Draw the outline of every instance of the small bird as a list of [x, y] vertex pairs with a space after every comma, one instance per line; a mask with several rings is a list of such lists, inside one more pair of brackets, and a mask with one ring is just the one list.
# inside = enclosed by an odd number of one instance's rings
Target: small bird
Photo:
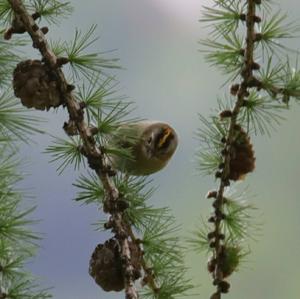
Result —
[[166, 123], [157, 121], [144, 120], [146, 121], [140, 121], [120, 126], [116, 135], [119, 137], [113, 137], [113, 143], [124, 149], [128, 149], [130, 153], [130, 157], [122, 155], [111, 155], [110, 159], [114, 168], [126, 174], [140, 176], [152, 174], [164, 168], [176, 150], [178, 143], [178, 138], [174, 129]]

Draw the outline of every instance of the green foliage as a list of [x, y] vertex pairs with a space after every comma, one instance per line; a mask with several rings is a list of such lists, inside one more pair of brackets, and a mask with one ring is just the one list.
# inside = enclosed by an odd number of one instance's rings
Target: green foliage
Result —
[[22, 46], [24, 43], [24, 41], [20, 39], [16, 39], [15, 38], [13, 42], [7, 42], [3, 40], [3, 31], [2, 33], [0, 29], [0, 36], [1, 34], [0, 41], [0, 87], [5, 87], [10, 84], [11, 84], [11, 76], [6, 75], [12, 73], [13, 70], [15, 65], [19, 60], [20, 59], [17, 51], [14, 50], [14, 47], [18, 46]]
[[[228, 1], [214, 0], [212, 7], [204, 7], [203, 21], [207, 23], [211, 30], [208, 38], [201, 41], [207, 62], [221, 70], [228, 78], [226, 82], [230, 82], [230, 96], [226, 95], [218, 100], [218, 110], [219, 116], [211, 116], [207, 118], [200, 116], [200, 128], [197, 135], [201, 147], [197, 152], [198, 167], [201, 172], [208, 175], [215, 174], [218, 169], [223, 176], [229, 173], [237, 155], [243, 156], [243, 151], [235, 152], [234, 145], [229, 143], [234, 139], [235, 128], [244, 128], [250, 140], [250, 134], [269, 134], [283, 119], [282, 112], [287, 108], [291, 98], [300, 99], [300, 73], [298, 69], [298, 56], [295, 64], [290, 57], [282, 59], [282, 53], [287, 49], [286, 40], [297, 36], [300, 28], [296, 22], [287, 22], [287, 16], [279, 12], [272, 13], [272, 1], [256, 1], [252, 2], [233, 0]], [[218, 271], [222, 272], [224, 279], [240, 267], [241, 262], [251, 251], [244, 248], [246, 238], [255, 238], [254, 234], [260, 227], [255, 223], [253, 213], [256, 209], [250, 204], [245, 201], [247, 194], [235, 195], [226, 195], [227, 185], [234, 183], [234, 179], [228, 181], [222, 176], [219, 187], [209, 195], [214, 199], [213, 206], [214, 212], [207, 222], [203, 220], [189, 241], [190, 246], [197, 251], [210, 253], [211, 259], [207, 267], [214, 279], [218, 278]], [[254, 24], [247, 19], [255, 4]], [[249, 152], [253, 145], [249, 143]]]
[[[117, 131], [120, 127], [130, 125], [130, 123], [135, 121], [137, 119], [129, 118], [128, 117], [130, 113], [131, 113], [134, 108], [130, 109], [131, 107], [131, 103], [129, 102], [125, 102], [119, 101], [114, 105], [110, 111], [99, 111], [99, 112], [96, 119], [97, 127], [99, 130], [99, 134], [106, 135], [110, 135], [112, 136], [116, 134], [116, 135], [120, 134]], [[129, 133], [130, 129], [128, 129], [127, 133]], [[127, 137], [130, 138], [130, 135]]]
[[73, 137], [68, 137], [68, 140], [56, 137], [54, 137], [53, 144], [47, 147], [45, 152], [51, 155], [54, 158], [49, 162], [60, 161], [62, 163], [58, 166], [57, 170], [60, 174], [64, 171], [66, 167], [73, 164], [75, 170], [78, 170], [82, 163], [84, 166], [85, 161], [83, 156], [81, 152], [82, 144], [82, 140], [77, 136]]
[[63, 18], [61, 17], [66, 18], [68, 15], [72, 13], [73, 9], [73, 8], [70, 3], [71, 2], [63, 2], [55, 0], [33, 0], [33, 5], [34, 11], [39, 13], [42, 19], [45, 19], [48, 23], [52, 24], [56, 24]]
[[161, 280], [159, 292], [153, 292], [149, 287], [145, 287], [141, 292], [140, 290], [141, 298], [148, 299], [169, 299], [182, 298], [182, 296], [188, 296], [188, 295], [193, 287], [189, 280], [185, 279], [184, 274], [185, 276], [186, 269], [183, 267], [177, 267], [172, 264], [170, 260], [164, 260], [162, 265], [160, 265], [161, 268], [165, 267], [165, 270], [167, 270], [169, 265], [175, 267], [168, 273], [166, 272], [164, 277], [157, 280]]
[[132, 145], [134, 145], [137, 140], [137, 133], [134, 127], [130, 127], [131, 123], [134, 123], [137, 119], [133, 118], [129, 118], [130, 113], [135, 108], [131, 108], [131, 103], [129, 102], [119, 101], [112, 105], [111, 110], [99, 109], [97, 117], [95, 117], [95, 125], [98, 130], [98, 134], [94, 136], [98, 143], [102, 145], [102, 149], [104, 154], [108, 155], [108, 159], [110, 159], [109, 156], [113, 155], [126, 158], [127, 159], [132, 159]]
[[256, 237], [260, 228], [259, 224], [255, 224], [254, 217], [254, 212], [258, 209], [252, 204], [247, 203], [245, 199], [246, 195], [246, 190], [240, 194], [234, 193], [229, 196], [231, 197], [225, 197], [224, 212], [226, 216], [222, 224], [224, 225], [222, 229], [228, 240], [227, 242], [241, 243], [243, 241], [247, 238], [255, 239], [255, 235]]
[[[257, 26], [258, 31], [254, 54], [260, 55], [261, 63], [258, 67], [258, 72], [253, 72], [260, 84], [255, 91], [254, 87], [243, 104], [237, 117], [237, 121], [250, 133], [259, 134], [268, 134], [284, 119], [281, 113], [287, 106], [291, 98], [300, 99], [300, 73], [297, 66], [297, 62], [293, 64], [289, 58], [282, 62], [278, 54], [285, 46], [281, 44], [281, 40], [295, 37], [300, 25], [294, 22], [287, 23], [287, 16], [281, 13], [271, 13], [271, 1], [262, 1], [263, 5], [259, 6], [262, 20]], [[215, 1], [213, 7], [204, 7], [204, 12], [201, 21], [208, 23], [211, 29], [210, 37], [200, 42], [207, 49], [203, 50], [207, 61], [218, 68], [229, 77], [228, 81], [232, 81], [242, 74], [245, 50], [245, 34], [240, 30], [245, 24], [241, 15], [245, 15], [245, 3], [240, 1]], [[216, 172], [221, 161], [220, 152], [222, 148], [220, 141], [221, 135], [216, 126], [220, 126], [224, 123], [216, 117], [205, 120], [204, 117], [200, 117], [201, 127], [197, 134], [201, 147], [197, 152], [197, 158], [199, 162], [198, 168], [202, 173], [210, 175]], [[227, 109], [232, 110], [236, 96], [226, 96], [219, 101], [219, 110]]]
[[98, 39], [97, 37], [93, 37], [96, 27], [96, 25], [92, 25], [86, 33], [82, 33], [80, 30], [76, 29], [74, 38], [71, 42], [66, 44], [64, 49], [70, 62], [72, 72], [75, 78], [78, 79], [80, 74], [89, 79], [91, 75], [95, 72], [99, 73], [103, 73], [103, 69], [120, 68], [117, 63], [119, 59], [114, 59], [104, 58], [103, 55], [105, 53], [97, 52], [85, 54], [86, 49], [94, 44]]
[[[287, 109], [287, 105], [281, 102], [275, 100], [266, 95], [262, 96], [261, 94], [254, 90], [252, 90], [243, 105], [237, 118], [238, 122], [242, 127], [246, 128], [248, 133], [253, 133], [256, 135], [260, 134], [265, 135], [263, 134], [271, 135], [271, 129], [275, 129], [277, 125], [279, 125], [285, 118], [281, 115], [282, 111]], [[233, 108], [234, 104], [235, 98], [231, 96], [227, 97], [225, 94], [224, 98], [218, 99], [218, 112], [225, 110], [229, 110]]]
[[83, 83], [78, 89], [77, 96], [79, 100], [85, 103], [86, 106], [87, 120], [89, 124], [93, 121], [98, 120], [98, 116], [101, 111], [107, 111], [115, 109], [116, 106], [120, 108], [122, 102], [126, 109], [130, 104], [125, 103], [125, 97], [118, 95], [116, 90], [118, 83], [113, 77], [103, 77], [98, 73], [94, 73], [91, 77], [88, 83]]
[[194, 231], [192, 231], [191, 235], [192, 236], [187, 239], [188, 244], [189, 244], [191, 249], [196, 252], [201, 253], [203, 252], [207, 254], [212, 251], [212, 249], [209, 245], [208, 235], [210, 231], [210, 228], [206, 221], [202, 217], [200, 223]]
[[300, 100], [300, 71], [298, 67], [298, 59], [294, 67], [291, 64], [290, 60], [287, 60], [283, 69], [282, 79], [283, 85], [282, 83], [283, 95], [283, 102], [288, 103], [291, 96], [297, 100]]
[[275, 125], [279, 125], [281, 120], [285, 119], [279, 114], [282, 110], [287, 108], [284, 103], [276, 102], [268, 97], [259, 95], [256, 91], [252, 91], [247, 99], [247, 100], [239, 115], [239, 123], [246, 124], [247, 131], [253, 131], [257, 135], [258, 133], [262, 134], [266, 134], [270, 135], [270, 129], [274, 129]]
[[[107, 155], [108, 159], [110, 155], [115, 155], [125, 157], [129, 159], [132, 157], [129, 145], [132, 145], [136, 140], [136, 131], [129, 127], [130, 123], [134, 122], [139, 119], [129, 117], [133, 109], [132, 103], [117, 95], [115, 90], [116, 82], [113, 78], [108, 77], [104, 78], [99, 74], [95, 73], [88, 84], [84, 83], [78, 90], [77, 97], [85, 105], [88, 124], [91, 127], [95, 127], [98, 131], [94, 138], [101, 148], [102, 152]], [[79, 169], [80, 164], [85, 162], [81, 151], [82, 147], [82, 143], [79, 135], [68, 139], [56, 138], [52, 146], [51, 144], [46, 150], [53, 158], [51, 162], [60, 160], [61, 163], [57, 170], [61, 173], [69, 165], [74, 163], [74, 170]]]
[[176, 225], [174, 217], [170, 216], [169, 211], [165, 210], [153, 216], [153, 219], [150, 218], [143, 232], [142, 243], [144, 251], [144, 259], [148, 268], [152, 269], [159, 291], [157, 292], [146, 286], [141, 292], [142, 298], [164, 299], [171, 298], [176, 298], [188, 295], [194, 287], [189, 279], [186, 278], [187, 269], [184, 265], [184, 258], [183, 251], [184, 249], [180, 243], [178, 233], [179, 227]]
[[280, 41], [283, 39], [287, 39], [294, 38], [296, 33], [299, 32], [300, 26], [295, 22], [285, 23], [287, 15], [277, 12], [269, 18], [265, 14], [262, 18], [262, 23], [259, 27], [259, 31], [261, 35], [260, 40], [259, 40], [261, 44], [263, 52], [265, 49], [271, 56], [276, 49], [280, 51], [288, 49]]
[[283, 68], [284, 70], [285, 66], [283, 62], [280, 62], [274, 63], [274, 60], [272, 56], [269, 56], [265, 67], [260, 69], [259, 72], [259, 76], [258, 76], [260, 81], [264, 87], [264, 88], [269, 94], [273, 99], [276, 98], [276, 94], [272, 91], [272, 87], [277, 85], [280, 84]]
[[[234, 268], [234, 271], [237, 271], [250, 253], [249, 249], [245, 247], [245, 241], [250, 238], [250, 239], [255, 240], [259, 233], [261, 228], [261, 226], [254, 221], [254, 213], [257, 212], [257, 208], [252, 204], [247, 203], [244, 198], [247, 197], [245, 190], [241, 193], [233, 192], [224, 198], [224, 204], [222, 212], [223, 212], [225, 216], [224, 221], [221, 222], [221, 232], [225, 237], [224, 245], [227, 249], [226, 253], [228, 258], [235, 259], [227, 263]], [[214, 250], [210, 245], [209, 235], [211, 234], [212, 229], [208, 223], [201, 217], [201, 222], [197, 228], [197, 229], [192, 232], [192, 236], [188, 238], [187, 242], [190, 246], [190, 248], [199, 253], [203, 252], [208, 255]], [[234, 248], [235, 255], [229, 254]]]
[[[48, 23], [53, 24], [57, 24], [62, 17], [68, 16], [73, 10], [72, 6], [71, 6], [70, 2], [63, 2], [55, 0], [26, 0], [22, 2], [25, 7], [31, 14], [37, 12], [41, 15], [41, 19], [45, 19]], [[10, 25], [14, 17], [14, 15], [10, 5], [7, 0], [0, 0], [0, 23], [6, 27]]]
[[40, 290], [39, 288], [35, 278], [21, 277], [12, 281], [7, 285], [4, 282], [3, 286], [4, 292], [5, 293], [7, 297], [5, 298], [22, 299], [43, 299], [50, 298], [53, 296], [49, 295], [48, 290]]
[[[26, 44], [26, 40], [21, 38], [15, 38], [8, 42], [3, 39], [4, 31], [0, 29], [0, 107], [0, 122], [2, 123], [0, 127], [1, 130], [6, 130], [15, 135], [23, 141], [28, 141], [25, 135], [34, 131], [42, 133], [40, 130], [36, 129], [38, 119], [30, 116], [26, 110], [21, 108], [19, 101], [15, 100], [12, 95], [11, 89], [12, 81], [12, 74], [16, 64], [21, 60], [20, 54], [23, 52], [19, 49]], [[7, 1], [0, 1], [0, 21], [1, 19], [1, 12], [8, 3]], [[3, 137], [4, 131], [0, 135], [1, 139]], [[22, 133], [22, 126], [25, 127]], [[15, 117], [17, 112], [19, 117]]]
[[[131, 157], [130, 147], [136, 139], [136, 132], [131, 125], [137, 118], [129, 118], [132, 111], [132, 103], [117, 95], [117, 82], [114, 77], [105, 73], [107, 69], [120, 68], [117, 64], [118, 59], [110, 59], [105, 57], [105, 53], [88, 51], [98, 39], [94, 37], [96, 26], [94, 25], [85, 33], [76, 28], [74, 39], [69, 42], [54, 41], [50, 43], [51, 48], [56, 55], [68, 58], [73, 81], [83, 81], [83, 85], [77, 90], [76, 97], [81, 103], [87, 117], [87, 124], [93, 131], [97, 148], [106, 156], [108, 165], [110, 155], [121, 155]], [[184, 295], [191, 289], [192, 285], [185, 277], [186, 269], [183, 264], [182, 247], [179, 243], [178, 228], [168, 208], [156, 208], [148, 204], [148, 200], [153, 193], [153, 189], [145, 178], [130, 177], [126, 175], [119, 174], [111, 177], [120, 195], [119, 200], [127, 201], [128, 207], [122, 212], [125, 226], [129, 225], [137, 236], [137, 240], [133, 240], [141, 243], [147, 267], [153, 269], [155, 280], [159, 287], [158, 292], [145, 288], [144, 295], [153, 298], [165, 299], [176, 298]], [[8, 298], [43, 299], [49, 296], [46, 291], [39, 291], [35, 292], [36, 286], [30, 276], [23, 275], [18, 276], [17, 267], [22, 267], [25, 259], [20, 254], [13, 257], [3, 257], [3, 269], [12, 280], [2, 283]], [[77, 169], [84, 164], [82, 139], [78, 136], [66, 139], [58, 138], [45, 150], [52, 156], [51, 162], [60, 161], [57, 171], [61, 173], [67, 166], [72, 165]], [[27, 242], [34, 248], [36, 235], [25, 228], [32, 222], [26, 219], [33, 209], [29, 208], [15, 213], [5, 225], [0, 224], [0, 234], [14, 243], [13, 233], [19, 239], [20, 245]], [[81, 176], [74, 184], [79, 190], [75, 200], [85, 204], [95, 203], [100, 209], [103, 204], [107, 190], [102, 185], [97, 175], [89, 173]], [[38, 12], [48, 23], [57, 23], [62, 16], [69, 14], [71, 10], [68, 2], [63, 3], [55, 0], [33, 0], [24, 3], [31, 13]], [[20, 122], [9, 122], [9, 116], [3, 106], [1, 111], [6, 116], [4, 130], [16, 133], [21, 126]], [[12, 20], [12, 16], [10, 7], [4, 7], [2, 11], [7, 23]], [[21, 133], [31, 130], [29, 119], [25, 118]], [[3, 169], [3, 173], [11, 171], [8, 163]], [[6, 206], [5, 211], [12, 215], [12, 210]], [[10, 253], [7, 248], [3, 252]], [[28, 250], [28, 256], [32, 255]], [[12, 119], [15, 114], [11, 113]], [[17, 254], [19, 250], [15, 248]], [[11, 99], [7, 102], [12, 103]]]
[[8, 1], [6, 0], [0, 0], [0, 21], [2, 25], [6, 26], [10, 25], [11, 22], [13, 18], [13, 13], [11, 9], [11, 7]]
[[10, 90], [0, 92], [0, 134], [3, 136], [9, 136], [15, 139], [17, 138], [25, 142], [29, 141], [28, 135], [34, 132], [43, 133], [43, 131], [38, 128], [38, 123], [42, 120], [32, 116], [28, 113], [28, 109], [22, 108], [20, 102], [12, 96]]
[[271, 56], [265, 69], [260, 71], [259, 79], [262, 83], [264, 89], [272, 99], [281, 100], [283, 104], [288, 104], [291, 97], [298, 101], [300, 98], [300, 71], [298, 65], [298, 55], [294, 63], [288, 56], [285, 61], [281, 61], [274, 65], [273, 65]]
[[16, 156], [16, 152], [9, 146], [2, 144], [0, 147], [0, 259], [1, 273], [0, 282], [2, 295], [5, 294], [5, 298], [28, 299], [43, 299], [51, 297], [46, 290], [40, 290], [36, 282], [36, 278], [31, 277], [24, 269], [25, 264], [32, 258], [37, 248], [37, 242], [40, 238], [37, 234], [33, 232], [31, 226], [36, 222], [30, 219], [35, 207], [24, 208], [23, 198], [25, 192], [17, 189], [16, 185], [22, 177], [17, 170], [19, 162]]
[[57, 40], [49, 39], [49, 46], [52, 51], [57, 57], [61, 57], [64, 54], [65, 50], [65, 42], [60, 41], [62, 40]]
[[[14, 66], [20, 59], [19, 52], [14, 49], [15, 46], [22, 46], [25, 42], [20, 39], [15, 39], [9, 43], [0, 39], [0, 85], [1, 89], [0, 96], [0, 270], [0, 298], [27, 299], [45, 299], [51, 297], [47, 290], [41, 290], [37, 283], [37, 279], [25, 270], [28, 263], [34, 256], [38, 247], [37, 243], [40, 239], [40, 235], [34, 232], [31, 227], [37, 222], [32, 219], [32, 214], [35, 208], [24, 201], [26, 194], [23, 190], [18, 189], [18, 183], [24, 177], [20, 171], [20, 161], [18, 158], [18, 141], [29, 142], [30, 140], [29, 136], [34, 132], [43, 133], [39, 128], [40, 119], [31, 116], [27, 109], [24, 109], [19, 101], [14, 98], [10, 87], [11, 81], [11, 74]], [[2, 23], [11, 19], [11, 11], [7, 1], [0, 1], [0, 18]]]
[[211, 39], [201, 40], [201, 44], [207, 49], [200, 51], [206, 53], [205, 58], [210, 65], [218, 67], [222, 72], [224, 74], [231, 76], [229, 80], [233, 80], [239, 75], [244, 62], [243, 58], [242, 51], [244, 45], [243, 38], [239, 36], [236, 32], [231, 32], [229, 33], [219, 33], [223, 39], [220, 43], [217, 39]]
[[224, 36], [231, 32], [235, 32], [238, 26], [240, 20], [240, 16], [243, 11], [245, 4], [240, 1], [215, 1], [213, 7], [203, 6], [204, 11], [201, 19], [199, 20], [202, 22], [207, 22], [209, 26], [213, 27], [212, 33], [218, 35], [220, 34]]
[[125, 96], [119, 96], [116, 88], [118, 83], [113, 77], [102, 76], [98, 73], [94, 73], [87, 85], [85, 82], [78, 90], [77, 96], [80, 101], [84, 103], [87, 117], [87, 121], [89, 125], [98, 129], [98, 133], [94, 136], [96, 140], [102, 147], [103, 152], [108, 155], [115, 155], [125, 157], [129, 160], [132, 156], [129, 148], [136, 140], [136, 132], [129, 127], [131, 123], [137, 121], [137, 118], [131, 118], [130, 115], [134, 108], [131, 102], [126, 100]]
[[126, 220], [138, 231], [142, 231], [147, 224], [149, 220], [153, 219], [154, 216], [166, 210], [166, 208], [156, 208], [149, 206], [147, 202], [153, 194], [154, 190], [152, 187], [149, 187], [150, 181], [143, 177], [140, 178], [131, 176], [127, 178], [123, 175], [117, 175], [114, 180], [116, 186], [121, 194], [122, 198], [129, 204], [129, 207], [125, 210], [124, 214]]
[[[122, 175], [118, 175], [114, 177], [114, 182], [120, 193], [121, 199], [128, 203], [128, 207], [124, 212], [124, 218], [128, 224], [132, 225], [136, 232], [140, 235], [141, 243], [144, 253], [143, 258], [148, 268], [152, 270], [156, 282], [159, 286], [159, 292], [154, 292], [149, 286], [145, 286], [140, 292], [141, 298], [154, 298], [159, 299], [176, 298], [184, 295], [193, 287], [189, 280], [185, 278], [186, 269], [184, 266], [183, 247], [180, 245], [178, 233], [180, 228], [176, 225], [173, 215], [172, 217], [168, 208], [156, 208], [148, 204], [148, 200], [152, 196], [154, 189], [149, 186], [150, 181], [142, 177], [126, 177]], [[103, 187], [99, 184], [99, 179], [96, 175], [89, 173], [89, 176], [81, 176], [74, 185], [80, 190], [75, 200], [88, 204], [93, 203], [100, 207], [102, 206], [104, 195]], [[101, 230], [105, 221], [101, 221], [97, 225]]]
[[75, 198], [76, 201], [78, 201], [82, 202], [86, 204], [95, 203], [99, 206], [103, 206], [102, 205], [104, 198], [104, 191], [101, 185], [100, 184], [98, 176], [97, 176], [93, 173], [88, 172], [88, 176], [80, 175], [79, 179], [73, 185], [79, 189], [81, 189], [80, 190]]
[[156, 256], [165, 255], [179, 262], [181, 258], [180, 253], [179, 239], [176, 236], [180, 227], [176, 226], [174, 217], [168, 215], [165, 210], [160, 213], [158, 213], [147, 222], [144, 229], [142, 243], [145, 250], [145, 259], [150, 261], [151, 263], [155, 263]]
[[198, 170], [205, 175], [209, 175], [215, 173], [219, 166], [222, 161], [222, 157], [220, 153], [222, 149], [223, 145], [222, 140], [225, 137], [228, 130], [228, 124], [226, 121], [222, 122], [218, 117], [213, 116], [208, 119], [201, 115], [199, 117], [201, 124], [196, 134], [197, 139], [201, 145], [196, 154], [198, 165]]

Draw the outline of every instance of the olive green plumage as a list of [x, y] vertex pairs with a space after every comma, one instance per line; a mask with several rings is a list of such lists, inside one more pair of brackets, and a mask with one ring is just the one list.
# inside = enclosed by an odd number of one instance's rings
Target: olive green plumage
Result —
[[178, 142], [178, 138], [174, 129], [167, 124], [159, 121], [140, 121], [130, 124], [121, 126], [118, 130], [116, 137], [113, 138], [111, 142], [117, 144], [119, 147], [128, 149], [131, 157], [118, 155], [111, 155], [110, 157], [113, 167], [125, 173], [132, 175], [148, 175], [156, 172], [164, 168], [176, 150]]

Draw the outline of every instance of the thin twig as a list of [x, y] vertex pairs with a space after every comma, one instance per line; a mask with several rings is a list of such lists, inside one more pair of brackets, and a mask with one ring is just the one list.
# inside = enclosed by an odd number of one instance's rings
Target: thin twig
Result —
[[247, 27], [246, 44], [244, 58], [244, 67], [242, 71], [242, 75], [243, 79], [237, 94], [237, 99], [234, 106], [230, 120], [229, 130], [226, 139], [224, 151], [224, 167], [221, 178], [220, 184], [214, 204], [214, 231], [215, 235], [214, 248], [214, 258], [216, 262], [216, 266], [213, 275], [215, 281], [214, 282], [217, 286], [217, 292], [218, 298], [221, 298], [221, 286], [220, 284], [224, 279], [221, 267], [221, 256], [223, 248], [223, 236], [221, 232], [221, 223], [225, 216], [223, 213], [224, 197], [224, 193], [225, 187], [229, 184], [230, 166], [230, 157], [233, 150], [233, 146], [235, 131], [235, 127], [237, 123], [237, 117], [245, 99], [248, 94], [248, 88], [251, 87], [251, 82], [253, 78], [253, 73], [255, 34], [254, 26], [255, 24], [255, 18], [256, 4], [254, 0], [248, 0], [247, 3], [246, 26]]

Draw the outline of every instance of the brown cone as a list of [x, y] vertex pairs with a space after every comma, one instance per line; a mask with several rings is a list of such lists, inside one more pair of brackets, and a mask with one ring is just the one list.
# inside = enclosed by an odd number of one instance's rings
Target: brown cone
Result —
[[228, 247], [224, 247], [221, 253], [220, 258], [220, 267], [222, 271], [224, 279], [225, 278], [229, 276], [235, 271], [236, 271], [240, 263], [241, 255], [241, 250], [239, 247], [233, 246], [226, 246]]
[[14, 71], [13, 78], [13, 86], [16, 97], [20, 98], [23, 105], [29, 108], [33, 107], [39, 110], [48, 110], [52, 107], [58, 107], [61, 103], [61, 99], [59, 89], [57, 83], [51, 76], [51, 70], [44, 64], [38, 60], [27, 60], [19, 63]]
[[[122, 263], [119, 251], [119, 247], [117, 239], [110, 239], [103, 244], [98, 244], [93, 253], [90, 260], [89, 273], [94, 279], [97, 284], [105, 291], [120, 291], [124, 289], [124, 280], [122, 268]], [[140, 268], [140, 256], [139, 252], [136, 247], [130, 242], [131, 258], [132, 264], [134, 268], [134, 279], [138, 279], [141, 275]]]
[[230, 158], [230, 170], [229, 179], [234, 180], [238, 180], [243, 179], [246, 174], [253, 171], [255, 167], [255, 160], [253, 147], [247, 134], [240, 126], [236, 126], [236, 136], [234, 141], [232, 144], [232, 152]]

